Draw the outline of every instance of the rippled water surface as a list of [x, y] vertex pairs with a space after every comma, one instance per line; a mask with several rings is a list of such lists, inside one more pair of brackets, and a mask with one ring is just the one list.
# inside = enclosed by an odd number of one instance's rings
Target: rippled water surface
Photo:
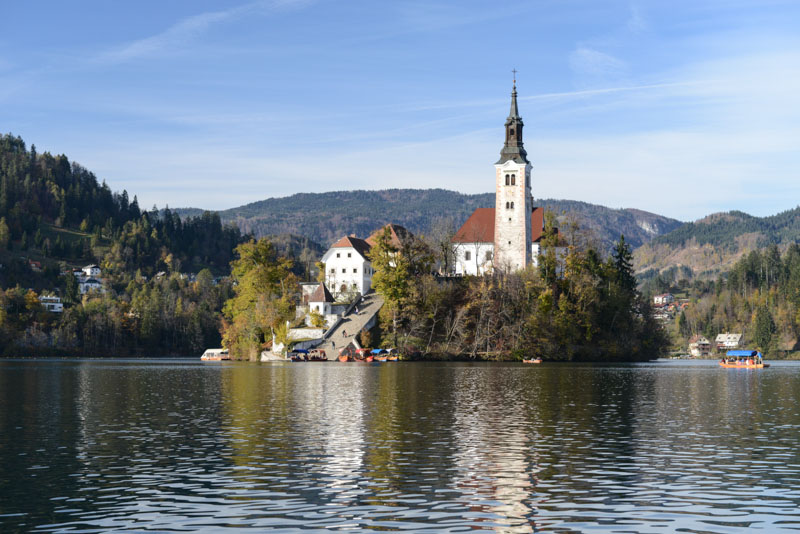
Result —
[[0, 532], [208, 531], [397, 530], [531, 532], [721, 532], [800, 530], [800, 364], [778, 363], [765, 370], [725, 370], [710, 362], [662, 362], [624, 366], [396, 363], [370, 365], [329, 363], [286, 364], [202, 363], [192, 361], [0, 361]]

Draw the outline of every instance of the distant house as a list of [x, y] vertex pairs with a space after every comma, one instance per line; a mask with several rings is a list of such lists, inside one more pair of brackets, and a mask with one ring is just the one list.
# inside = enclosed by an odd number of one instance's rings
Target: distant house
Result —
[[698, 358], [708, 357], [711, 353], [711, 344], [708, 339], [699, 335], [694, 335], [689, 341], [689, 352], [691, 356]]
[[105, 292], [104, 288], [101, 282], [94, 278], [87, 278], [79, 283], [79, 289], [81, 294], [85, 294], [91, 291], [96, 291], [101, 293]]
[[41, 272], [42, 268], [42, 266], [41, 262], [33, 260], [28, 260], [28, 264], [31, 269], [35, 272]]
[[665, 293], [658, 295], [654, 296], [654, 305], [659, 306], [664, 306], [673, 303], [675, 299], [673, 295], [669, 293]]
[[717, 350], [729, 350], [739, 348], [742, 336], [742, 333], [721, 333], [723, 334], [718, 334], [715, 340], [715, 343]]
[[84, 276], [88, 278], [95, 278], [101, 276], [101, 269], [95, 264], [84, 266], [81, 270]]
[[63, 312], [63, 304], [60, 298], [56, 296], [50, 295], [43, 295], [39, 296], [39, 300], [46, 311], [54, 313], [59, 313]]

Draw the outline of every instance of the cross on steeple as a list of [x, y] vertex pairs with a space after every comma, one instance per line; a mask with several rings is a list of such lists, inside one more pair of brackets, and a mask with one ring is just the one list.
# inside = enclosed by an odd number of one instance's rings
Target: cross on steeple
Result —
[[513, 77], [513, 82], [515, 86], [516, 80], [516, 75], [517, 71], [514, 67], [514, 69], [512, 69]]

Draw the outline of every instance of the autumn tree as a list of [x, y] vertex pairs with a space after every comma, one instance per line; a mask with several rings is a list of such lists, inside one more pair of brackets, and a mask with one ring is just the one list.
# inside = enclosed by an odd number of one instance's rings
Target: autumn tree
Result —
[[232, 274], [235, 295], [225, 303], [223, 310], [225, 318], [222, 329], [223, 343], [230, 350], [232, 357], [240, 359], [256, 359], [261, 350], [266, 347], [275, 335], [285, 336], [285, 322], [293, 317], [293, 297], [296, 291], [296, 277], [291, 271], [293, 263], [290, 259], [279, 256], [271, 242], [266, 239], [252, 240], [236, 247], [235, 252], [238, 258], [231, 262]]

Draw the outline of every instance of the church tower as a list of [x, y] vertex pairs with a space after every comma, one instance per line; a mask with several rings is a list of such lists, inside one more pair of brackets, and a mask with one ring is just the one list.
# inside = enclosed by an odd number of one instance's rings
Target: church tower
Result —
[[505, 142], [500, 154], [500, 158], [495, 165], [496, 171], [496, 197], [493, 265], [495, 269], [507, 272], [524, 269], [531, 260], [531, 216], [532, 212], [531, 175], [531, 165], [527, 158], [527, 154], [523, 146], [523, 123], [518, 111], [516, 85], [514, 79], [510, 112], [505, 124]]

